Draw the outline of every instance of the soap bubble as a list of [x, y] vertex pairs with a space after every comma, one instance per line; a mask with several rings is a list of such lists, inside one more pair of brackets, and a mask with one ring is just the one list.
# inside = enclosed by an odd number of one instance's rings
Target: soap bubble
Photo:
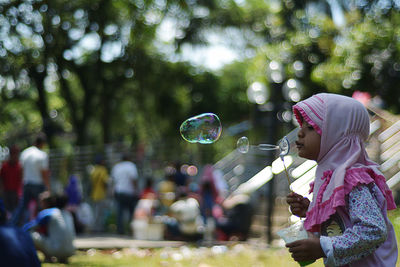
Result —
[[242, 136], [244, 137], [239, 138], [237, 142], [237, 148], [240, 153], [244, 153], [243, 154], [248, 152], [249, 150], [249, 141], [247, 137], [246, 136]]
[[284, 156], [288, 154], [290, 149], [290, 145], [287, 139], [285, 138], [284, 138], [279, 142], [280, 156]]
[[282, 157], [290, 154], [294, 154], [296, 151], [296, 147], [295, 143], [297, 139], [297, 135], [299, 131], [299, 128], [296, 128], [290, 132], [280, 140], [278, 144], [280, 152], [280, 156]]
[[210, 144], [216, 142], [219, 138], [221, 134], [222, 130], [221, 122], [216, 114], [210, 113], [204, 113], [199, 115], [192, 117], [186, 120], [181, 124], [180, 129], [180, 133], [183, 138], [187, 141], [191, 143]]

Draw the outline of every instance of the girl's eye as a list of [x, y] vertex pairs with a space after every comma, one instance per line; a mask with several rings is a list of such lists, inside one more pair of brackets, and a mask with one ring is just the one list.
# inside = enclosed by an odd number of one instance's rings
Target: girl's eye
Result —
[[302, 128], [309, 131], [313, 131], [314, 130], [313, 126], [307, 123], [304, 123]]

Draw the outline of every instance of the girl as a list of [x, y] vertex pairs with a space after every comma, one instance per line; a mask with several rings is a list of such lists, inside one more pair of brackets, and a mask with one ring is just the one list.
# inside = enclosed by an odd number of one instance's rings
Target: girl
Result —
[[386, 210], [396, 208], [391, 192], [386, 184], [385, 177], [378, 171], [378, 165], [369, 159], [365, 150], [364, 143], [369, 135], [369, 114], [361, 103], [352, 98], [339, 95], [322, 93], [313, 96], [295, 105], [292, 110], [301, 127], [296, 144], [299, 156], [317, 161], [318, 165], [314, 182], [310, 184], [310, 192], [314, 192], [312, 202], [295, 193], [290, 193], [287, 197], [287, 201], [293, 214], [305, 218], [304, 227], [310, 232], [318, 233], [307, 239], [296, 241], [286, 245], [295, 261], [315, 260], [322, 257], [326, 266], [395, 266], [397, 259], [397, 244], [393, 227], [387, 216]]

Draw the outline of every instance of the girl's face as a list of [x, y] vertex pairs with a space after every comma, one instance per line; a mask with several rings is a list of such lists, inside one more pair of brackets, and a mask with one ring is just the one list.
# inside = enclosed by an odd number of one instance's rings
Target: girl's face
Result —
[[302, 126], [298, 133], [298, 139], [296, 142], [296, 146], [298, 149], [298, 155], [301, 157], [312, 160], [317, 160], [320, 150], [321, 136], [315, 131], [313, 127], [304, 120], [303, 119]]

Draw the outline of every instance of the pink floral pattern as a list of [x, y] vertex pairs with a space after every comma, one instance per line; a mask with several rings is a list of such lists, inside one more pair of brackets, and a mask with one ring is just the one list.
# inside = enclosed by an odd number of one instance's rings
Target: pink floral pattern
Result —
[[348, 209], [350, 220], [354, 225], [344, 231], [343, 235], [332, 237], [333, 254], [335, 265], [340, 266], [345, 265], [363, 258], [369, 255], [385, 241], [387, 237], [387, 228], [383, 216], [374, 196], [374, 191], [379, 190], [376, 185], [372, 184], [371, 186], [361, 185], [354, 188], [348, 195], [346, 202], [346, 206]]

